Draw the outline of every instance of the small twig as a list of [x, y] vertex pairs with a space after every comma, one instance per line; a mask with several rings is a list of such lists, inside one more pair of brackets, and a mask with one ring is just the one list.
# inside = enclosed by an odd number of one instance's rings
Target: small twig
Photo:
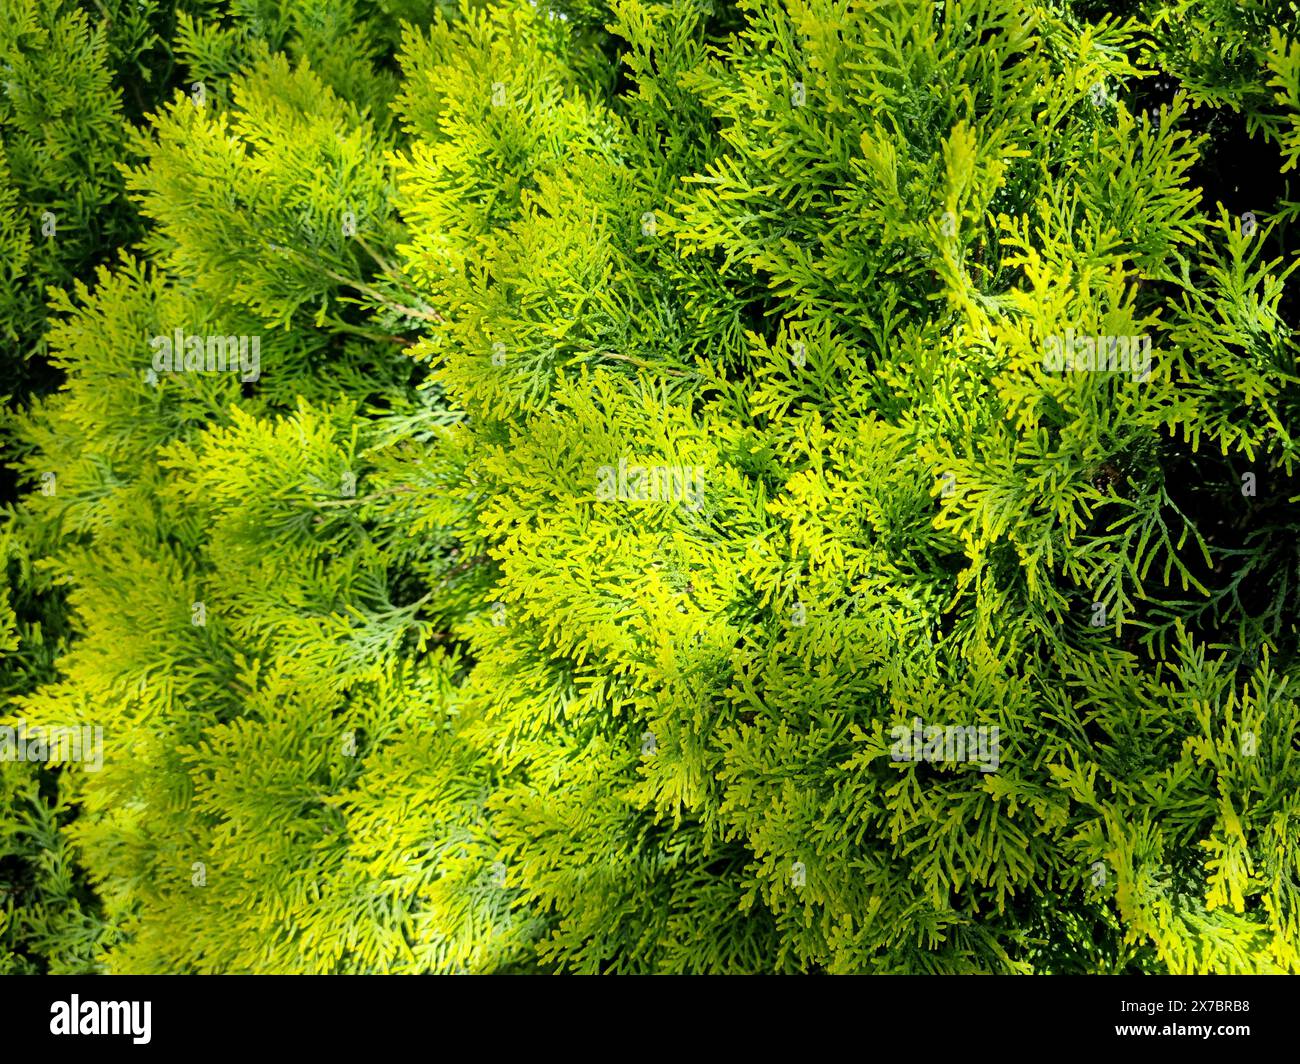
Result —
[[395, 343], [404, 346], [412, 346], [419, 341], [404, 337], [374, 331], [342, 321], [332, 315], [328, 320], [333, 328], [342, 331], [361, 336], [378, 341]]
[[423, 320], [440, 323], [444, 321], [443, 317], [435, 311], [412, 307], [394, 302], [377, 289], [348, 277], [328, 267], [314, 261], [308, 256], [293, 248], [277, 245], [275, 249], [294, 256], [333, 279], [371, 297], [385, 306], [401, 314]]
[[328, 276], [376, 300], [385, 306], [402, 314], [423, 320], [441, 323], [444, 319], [435, 311], [406, 306], [395, 302], [373, 287], [347, 277], [327, 267], [321, 266], [322, 271]]
[[362, 503], [376, 500], [395, 493], [408, 492], [415, 490], [411, 485], [399, 485], [363, 496], [353, 498], [322, 500], [314, 504], [319, 507], [333, 507], [358, 505]]
[[354, 238], [359, 245], [369, 254], [382, 269], [386, 273], [395, 280], [401, 282], [406, 279], [388, 262], [370, 247], [358, 234]]
[[651, 363], [641, 359], [611, 351], [595, 352], [589, 358], [604, 357], [626, 362], [648, 370], [664, 373], [671, 376], [686, 377], [697, 376], [693, 373], [685, 370], [674, 370], [661, 364]]

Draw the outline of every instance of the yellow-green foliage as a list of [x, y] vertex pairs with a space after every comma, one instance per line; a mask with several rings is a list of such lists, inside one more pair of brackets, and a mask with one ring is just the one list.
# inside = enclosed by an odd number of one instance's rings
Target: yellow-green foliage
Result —
[[[1143, 3], [1120, 15], [1086, 2], [811, 0], [280, 4], [232, 3], [178, 4], [152, 49], [177, 62], [138, 119], [93, 87], [101, 166], [138, 210], [139, 241], [98, 236], [48, 303], [50, 363], [64, 381], [8, 419], [23, 497], [5, 513], [0, 631], [9, 724], [103, 727], [103, 770], [1, 764], [0, 968], [131, 972], [792, 972], [1300, 972], [1300, 704], [1296, 701], [1300, 386], [1294, 339], [1294, 206], [1282, 180], [1300, 153], [1300, 37], [1293, 4]], [[33, 299], [31, 191], [28, 125], [1, 112], [0, 248]], [[150, 341], [178, 331], [259, 339], [260, 373], [155, 372]], [[996, 762], [899, 760], [896, 735], [916, 722], [997, 732]], [[1148, 338], [1143, 372], [1059, 372], [1047, 356], [1069, 336]], [[1215, 150], [1235, 136], [1252, 146], [1253, 183], [1224, 181]], [[70, 8], [59, 25], [97, 49], [93, 18]], [[660, 475], [639, 493], [634, 466]]]

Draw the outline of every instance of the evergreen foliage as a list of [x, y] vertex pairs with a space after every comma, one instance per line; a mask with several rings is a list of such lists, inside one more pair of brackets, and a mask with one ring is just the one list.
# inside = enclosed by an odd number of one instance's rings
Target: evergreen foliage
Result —
[[[277, 1], [0, 0], [0, 338], [6, 354], [6, 452], [21, 489], [0, 514], [0, 725], [103, 729], [103, 766], [0, 761], [0, 972], [1300, 972], [1300, 470], [1294, 235], [1300, 216], [1300, 30], [1293, 0], [1150, 0], [1116, 7], [1079, 0], [797, 0]], [[994, 734], [994, 763], [896, 755], [917, 722]], [[256, 339], [259, 363], [224, 370], [153, 359], [177, 336]], [[1049, 362], [1071, 337], [1151, 358], [1128, 372], [1061, 372]]]

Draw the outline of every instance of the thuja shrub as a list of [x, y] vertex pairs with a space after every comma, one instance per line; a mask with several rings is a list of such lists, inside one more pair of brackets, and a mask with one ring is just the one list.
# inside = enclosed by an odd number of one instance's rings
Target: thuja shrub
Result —
[[[1296, 702], [1299, 458], [1291, 172], [1300, 156], [1300, 38], [1294, 4], [944, 2], [388, 3], [178, 4], [140, 54], [160, 99], [123, 114], [118, 177], [140, 229], [47, 293], [14, 262], [20, 297], [41, 303], [56, 389], [14, 407], [6, 432], [24, 496], [6, 512], [4, 801], [11, 821], [0, 857], [10, 896], [2, 937], [10, 968], [123, 972], [1295, 972], [1300, 969], [1300, 710]], [[0, 230], [22, 244], [31, 206], [10, 193]], [[58, 594], [63, 628], [35, 623], [36, 598]], [[76, 924], [49, 915], [58, 891], [79, 893]]]

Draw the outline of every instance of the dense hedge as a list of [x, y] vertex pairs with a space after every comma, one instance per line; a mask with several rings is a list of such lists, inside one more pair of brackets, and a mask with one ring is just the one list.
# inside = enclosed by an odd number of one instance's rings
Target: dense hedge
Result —
[[0, 321], [13, 501], [0, 515], [0, 721], [15, 729], [103, 728], [102, 764], [0, 761], [0, 971], [1300, 972], [1300, 704], [1297, 700], [1300, 410], [1292, 173], [1300, 156], [1300, 31], [1295, 0], [1127, 3], [879, 0], [469, 3], [321, 0], [4, 0], [0, 13]]

